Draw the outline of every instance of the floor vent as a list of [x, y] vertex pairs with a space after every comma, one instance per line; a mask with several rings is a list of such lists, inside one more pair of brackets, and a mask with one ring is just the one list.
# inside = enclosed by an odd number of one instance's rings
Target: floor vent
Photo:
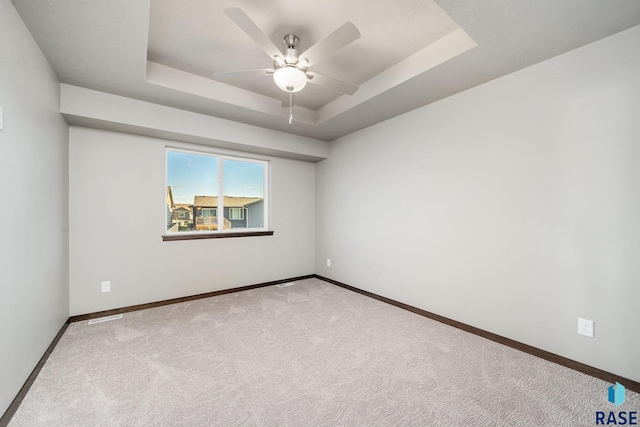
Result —
[[281, 288], [286, 287], [292, 286], [295, 285], [295, 282], [287, 282], [289, 283], [285, 283], [276, 285], [276, 286]]
[[90, 325], [105, 322], [119, 319], [123, 318], [123, 314], [118, 314], [116, 315], [108, 316], [89, 320], [88, 324]]

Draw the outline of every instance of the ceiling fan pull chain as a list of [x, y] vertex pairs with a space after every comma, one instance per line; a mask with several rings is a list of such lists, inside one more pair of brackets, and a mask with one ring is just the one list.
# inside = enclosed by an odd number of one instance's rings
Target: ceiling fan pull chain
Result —
[[289, 92], [289, 124], [292, 124], [292, 109], [293, 105], [292, 96], [293, 96], [292, 92]]

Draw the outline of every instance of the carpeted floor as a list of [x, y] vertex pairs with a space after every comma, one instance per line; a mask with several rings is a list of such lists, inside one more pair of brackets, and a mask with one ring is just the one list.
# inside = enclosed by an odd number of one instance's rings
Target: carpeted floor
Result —
[[608, 402], [605, 382], [316, 279], [308, 279], [284, 288], [274, 286], [125, 314], [123, 319], [91, 325], [81, 321], [70, 325], [13, 418], [9, 426], [439, 426], [594, 426], [596, 411], [640, 411], [640, 395], [627, 391], [626, 402], [618, 408]]

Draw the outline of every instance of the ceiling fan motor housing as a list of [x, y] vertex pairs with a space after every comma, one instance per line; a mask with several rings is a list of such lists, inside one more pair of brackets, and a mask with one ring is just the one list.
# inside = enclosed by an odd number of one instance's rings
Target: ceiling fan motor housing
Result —
[[298, 62], [299, 52], [295, 49], [289, 49], [289, 48], [284, 51], [284, 55], [285, 63], [288, 64], [294, 65]]
[[289, 34], [284, 37], [283, 40], [287, 47], [284, 51], [284, 61], [280, 58], [275, 58], [274, 63], [274, 81], [279, 88], [290, 93], [299, 91], [306, 85], [308, 78], [305, 72], [307, 71], [306, 61], [299, 61], [299, 53], [295, 48], [299, 43], [299, 39], [296, 35]]

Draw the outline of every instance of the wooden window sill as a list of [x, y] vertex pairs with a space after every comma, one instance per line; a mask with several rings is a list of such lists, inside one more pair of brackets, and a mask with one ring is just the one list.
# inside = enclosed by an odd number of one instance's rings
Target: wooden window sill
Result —
[[274, 231], [250, 231], [246, 232], [229, 232], [211, 233], [185, 234], [179, 234], [163, 235], [162, 237], [163, 241], [192, 240], [226, 238], [245, 237], [266, 236], [270, 236], [274, 234]]

